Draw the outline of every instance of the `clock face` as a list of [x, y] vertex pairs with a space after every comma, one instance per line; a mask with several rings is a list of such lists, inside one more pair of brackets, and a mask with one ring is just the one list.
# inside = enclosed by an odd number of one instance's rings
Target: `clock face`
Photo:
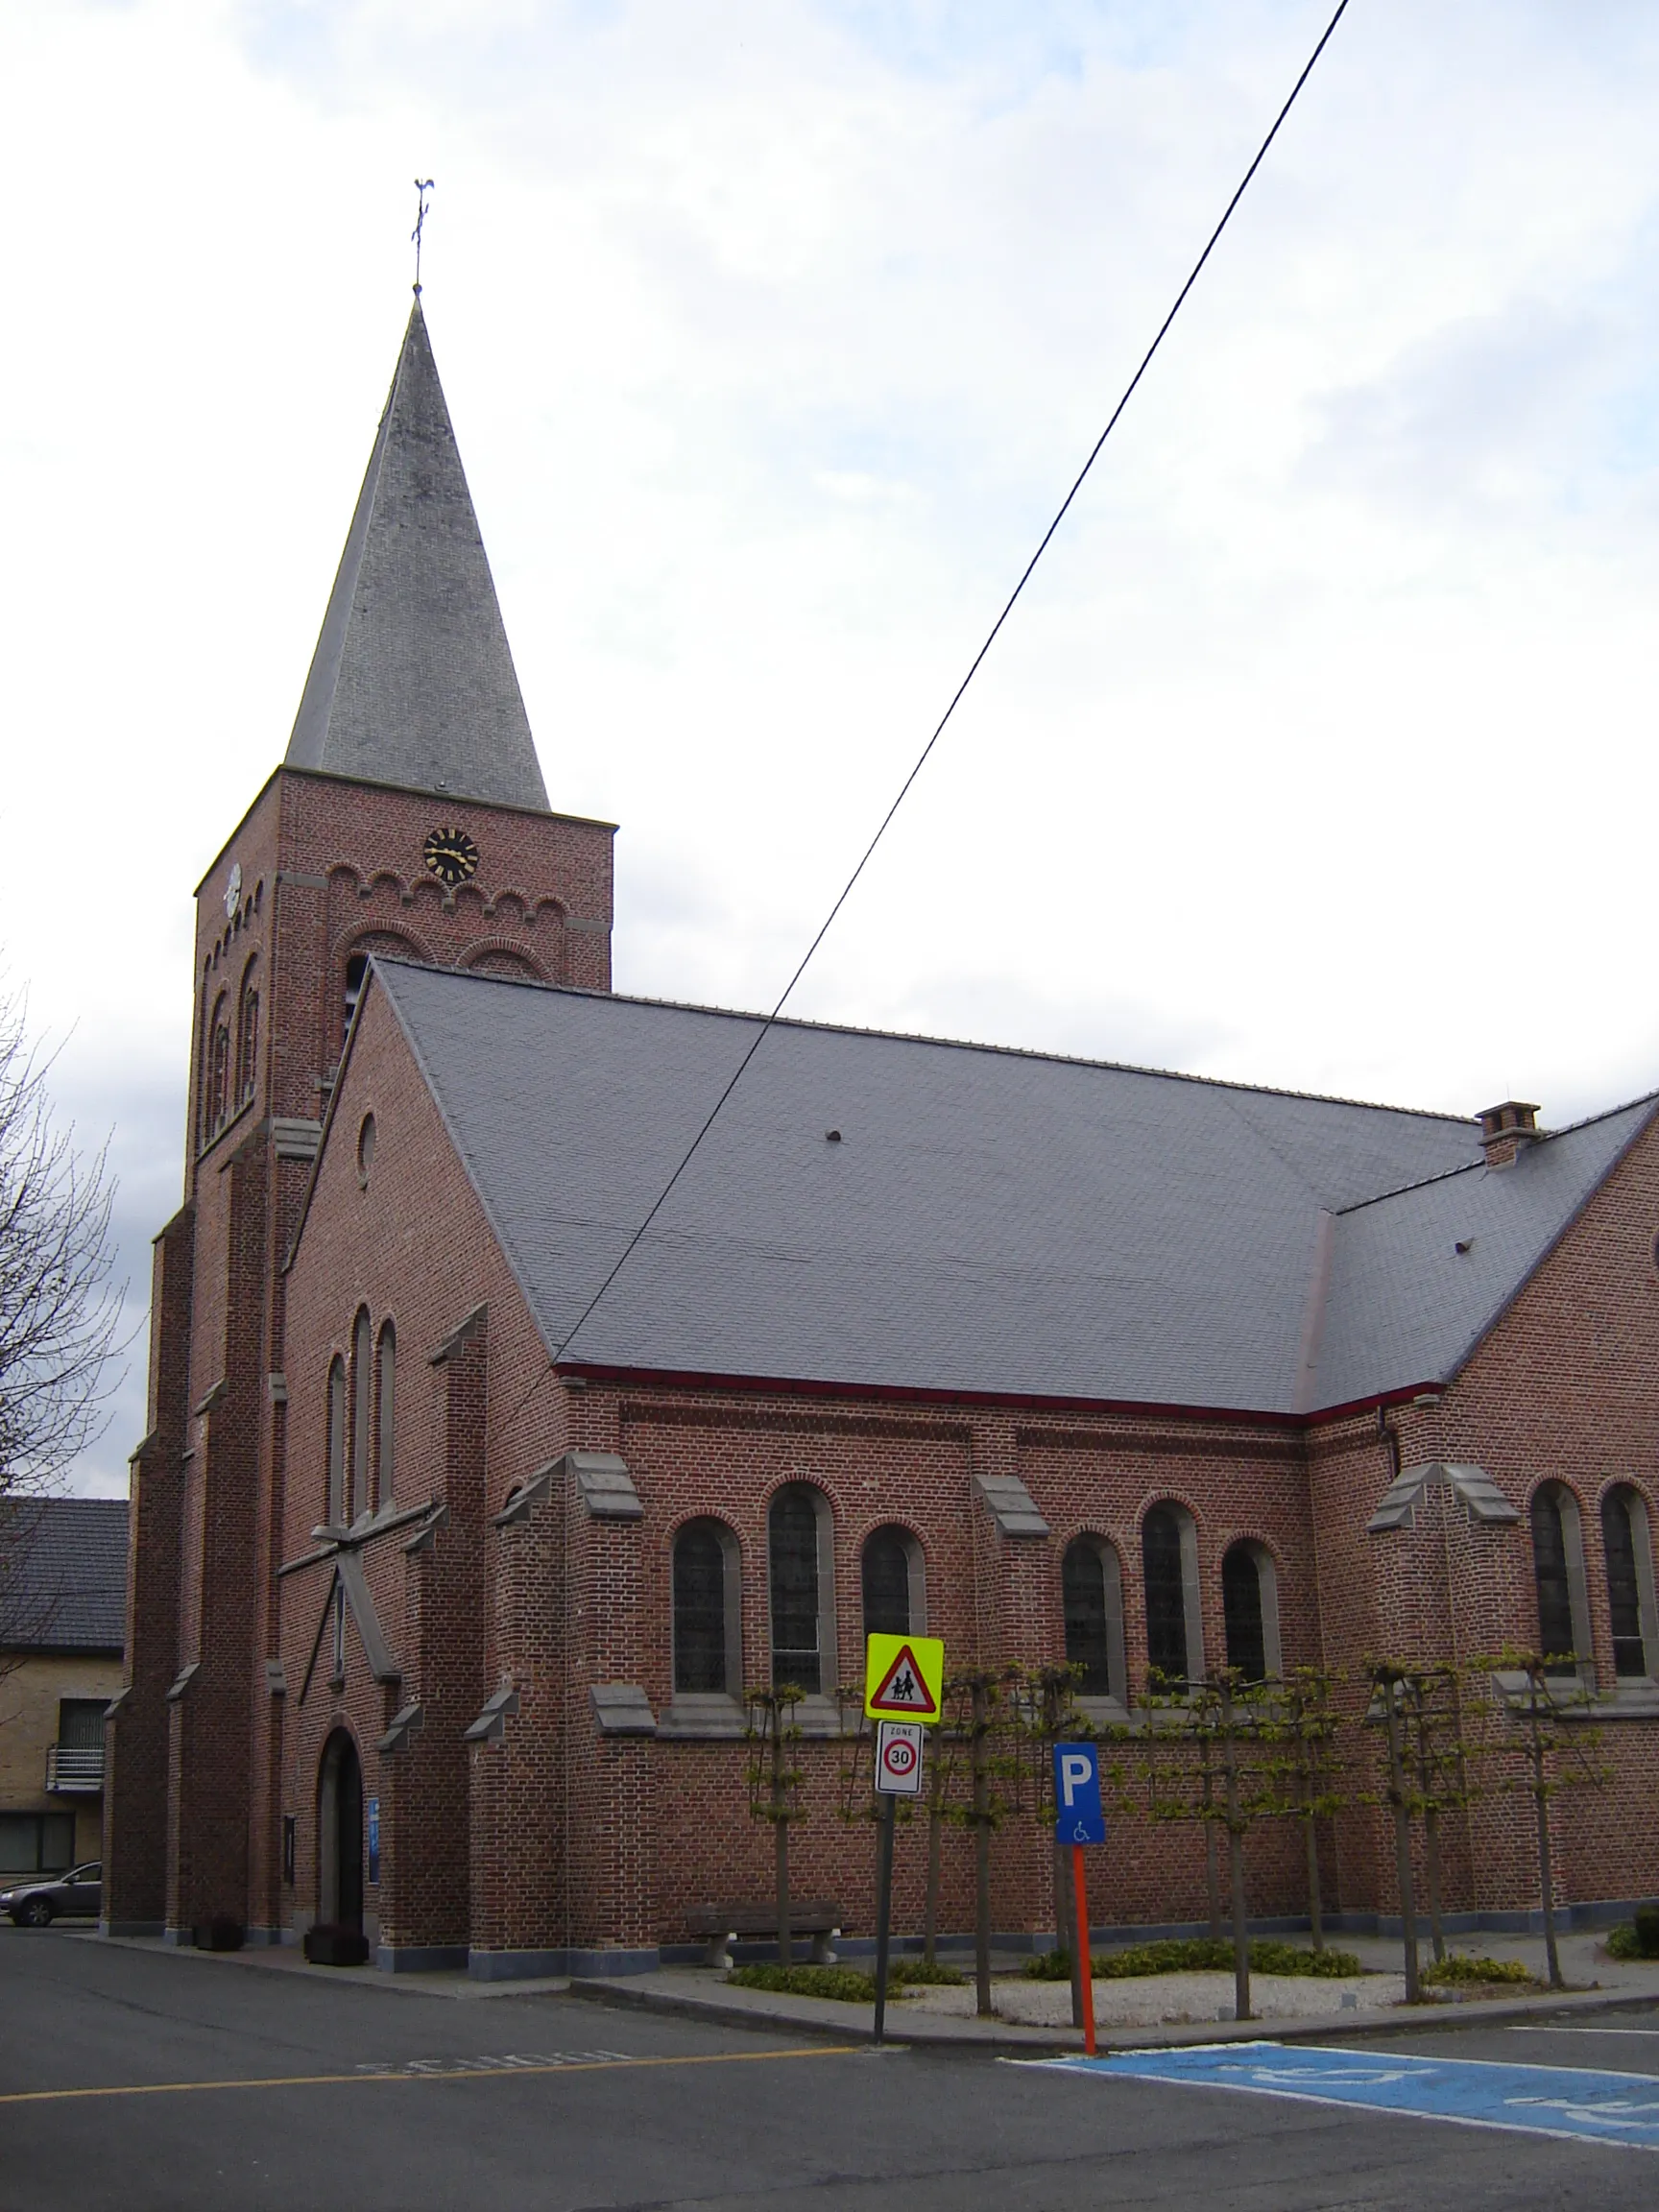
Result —
[[476, 872], [479, 856], [475, 843], [464, 830], [443, 828], [432, 830], [424, 840], [423, 856], [426, 868], [447, 885], [453, 886], [470, 878]]
[[228, 922], [234, 918], [240, 900], [242, 877], [239, 862], [232, 865], [224, 897], [224, 904]]

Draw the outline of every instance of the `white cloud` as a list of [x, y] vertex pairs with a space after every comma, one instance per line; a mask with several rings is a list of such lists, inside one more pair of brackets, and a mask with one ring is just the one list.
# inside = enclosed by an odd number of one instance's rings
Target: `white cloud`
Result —
[[[620, 820], [618, 982], [655, 995], [769, 1004], [974, 652], [1326, 18], [1325, 0], [1034, 0], [1030, 7], [641, 0], [603, 5], [0, 1], [12, 191], [0, 417], [8, 751], [0, 944], [48, 1026], [80, 1023], [62, 1073], [76, 1113], [108, 1100], [154, 1228], [172, 1201], [188, 1004], [188, 890], [281, 752], [394, 355], [406, 296], [414, 174], [437, 176], [425, 301], [556, 805]], [[1171, 340], [801, 995], [798, 1009], [1468, 1110], [1515, 1090], [1558, 1118], [1659, 1080], [1659, 1010], [1646, 987], [1656, 531], [1653, 329], [1659, 18], [1635, 0], [1407, 0], [1383, 10], [1356, 2]]]

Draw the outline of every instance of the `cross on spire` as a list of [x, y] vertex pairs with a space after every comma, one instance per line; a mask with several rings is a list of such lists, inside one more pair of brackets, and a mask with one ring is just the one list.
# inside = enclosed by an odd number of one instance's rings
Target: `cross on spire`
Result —
[[423, 180], [417, 179], [415, 182], [419, 201], [417, 222], [410, 237], [415, 247], [415, 269], [414, 293], [419, 298], [421, 292], [421, 265], [423, 227], [428, 208], [426, 196], [435, 186], [435, 180], [429, 179]]

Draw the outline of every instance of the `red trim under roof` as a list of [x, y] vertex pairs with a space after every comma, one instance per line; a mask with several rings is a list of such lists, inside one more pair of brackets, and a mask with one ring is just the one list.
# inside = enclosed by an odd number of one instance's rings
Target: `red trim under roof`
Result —
[[1027, 1411], [1122, 1414], [1216, 1424], [1245, 1425], [1297, 1431], [1377, 1408], [1411, 1402], [1426, 1393], [1442, 1394], [1445, 1384], [1425, 1381], [1338, 1406], [1299, 1413], [1102, 1399], [930, 1388], [612, 1365], [583, 1361], [554, 1362], [554, 1372], [563, 1379], [735, 1393], [853, 1399], [882, 1403], [946, 1407], [1009, 1407]]

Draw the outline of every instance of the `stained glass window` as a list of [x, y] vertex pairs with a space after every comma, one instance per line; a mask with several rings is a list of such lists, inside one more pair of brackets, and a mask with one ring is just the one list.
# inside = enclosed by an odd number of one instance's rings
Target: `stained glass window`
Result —
[[1643, 1633], [1641, 1597], [1637, 1563], [1636, 1533], [1639, 1526], [1645, 1533], [1646, 1515], [1639, 1516], [1631, 1492], [1622, 1485], [1609, 1492], [1602, 1503], [1602, 1522], [1610, 1619], [1616, 1671], [1620, 1677], [1643, 1677], [1648, 1672]]
[[1544, 1485], [1533, 1496], [1530, 1512], [1541, 1653], [1551, 1663], [1547, 1671], [1552, 1673], [1574, 1673], [1575, 1638], [1566, 1532], [1561, 1496], [1556, 1485]]
[[805, 1484], [792, 1484], [779, 1491], [772, 1502], [769, 1519], [769, 1549], [772, 1656], [772, 1677], [775, 1684], [791, 1684], [807, 1694], [818, 1694], [823, 1687], [819, 1608], [818, 1509], [815, 1493]]
[[1250, 1544], [1242, 1541], [1230, 1547], [1222, 1562], [1222, 1587], [1227, 1663], [1249, 1682], [1262, 1682], [1267, 1674], [1261, 1565]]
[[1171, 1505], [1158, 1505], [1147, 1511], [1142, 1524], [1142, 1563], [1146, 1612], [1147, 1652], [1150, 1669], [1170, 1688], [1185, 1686], [1189, 1669], [1184, 1571], [1179, 1515]]
[[919, 1625], [911, 1618], [911, 1539], [901, 1529], [889, 1527], [876, 1530], [866, 1542], [861, 1559], [864, 1634], [907, 1634]]
[[676, 1537], [673, 1555], [673, 1625], [674, 1687], [677, 1693], [703, 1694], [729, 1692], [734, 1687], [729, 1678], [727, 1634], [727, 1541], [719, 1525], [709, 1518], [686, 1523]]

